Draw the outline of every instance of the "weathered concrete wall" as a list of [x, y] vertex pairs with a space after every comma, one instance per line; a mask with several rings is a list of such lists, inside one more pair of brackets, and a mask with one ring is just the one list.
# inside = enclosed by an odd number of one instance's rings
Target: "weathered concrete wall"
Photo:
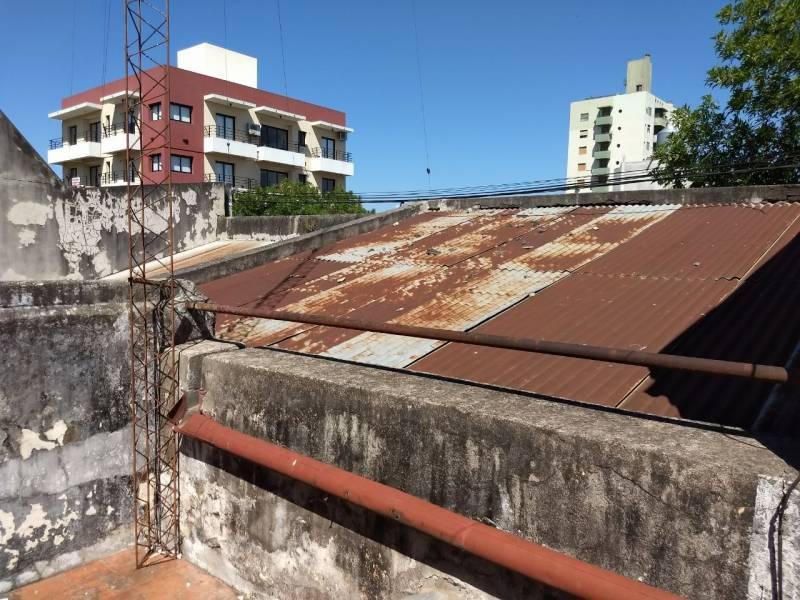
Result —
[[762, 185], [719, 188], [698, 188], [622, 191], [598, 193], [567, 193], [494, 197], [480, 197], [431, 201], [432, 206], [461, 210], [473, 207], [493, 208], [514, 207], [526, 208], [552, 206], [573, 206], [628, 204], [679, 204], [683, 205], [756, 202], [800, 201], [800, 185]]
[[220, 239], [239, 240], [261, 240], [278, 241], [314, 232], [319, 230], [355, 220], [365, 216], [358, 214], [332, 214], [326, 215], [268, 216], [254, 216], [220, 217], [217, 228]]
[[[645, 418], [402, 373], [267, 350], [243, 350], [205, 357], [203, 410], [226, 425], [365, 476], [595, 564], [691, 598], [771, 598], [778, 535], [772, 516], [797, 473], [797, 440], [757, 440], [660, 419]], [[547, 591], [414, 532], [203, 445], [186, 442], [182, 462], [184, 556], [241, 589], [276, 598], [402, 598], [425, 592], [436, 598], [482, 597], [483, 593], [505, 598], [542, 597]], [[800, 591], [799, 491], [789, 494], [782, 529], [783, 596], [795, 598]]]
[[[0, 111], [0, 280], [91, 279], [104, 276], [128, 268], [127, 193], [126, 187], [98, 188], [74, 188], [65, 186], [11, 122]], [[173, 186], [174, 200], [174, 239], [178, 252], [217, 239], [217, 218], [224, 213], [224, 185], [215, 183], [202, 184], [182, 184]], [[151, 225], [155, 228], [164, 227], [161, 219], [154, 219]], [[162, 202], [161, 213], [167, 214]]]
[[102, 556], [131, 543], [129, 389], [127, 287], [96, 282], [59, 282], [0, 283], [0, 345], [3, 357], [0, 367], [0, 592]]

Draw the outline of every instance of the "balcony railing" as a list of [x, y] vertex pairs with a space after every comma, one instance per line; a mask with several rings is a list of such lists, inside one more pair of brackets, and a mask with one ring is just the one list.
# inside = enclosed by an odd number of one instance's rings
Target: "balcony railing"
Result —
[[[124, 182], [128, 182], [128, 179], [125, 178], [126, 172], [111, 171], [102, 173], [100, 177], [100, 181], [101, 185], [106, 185], [114, 183]], [[131, 177], [130, 181], [134, 181], [138, 179], [139, 175], [137, 171], [133, 171], [130, 173]]]
[[260, 181], [257, 179], [234, 176], [234, 177], [221, 175], [221, 174], [210, 173], [205, 176], [206, 181], [225, 183], [237, 188], [254, 189], [261, 186]]
[[120, 134], [127, 133], [136, 134], [136, 123], [128, 123], [127, 129], [123, 123], [117, 123], [119, 124], [105, 125], [103, 127], [103, 138], [111, 137]]
[[67, 137], [54, 138], [49, 141], [49, 149], [53, 150], [62, 148], [66, 145], [74, 145], [83, 142], [100, 142], [100, 132], [98, 131], [93, 132], [89, 130], [84, 131], [82, 136], [76, 136], [71, 139]]
[[208, 125], [204, 127], [204, 133], [205, 137], [213, 137], [253, 144], [257, 144], [260, 139], [259, 134], [251, 134], [248, 130], [242, 129], [236, 129], [228, 127], [219, 127], [215, 125]]
[[324, 158], [348, 162], [352, 162], [352, 156], [350, 152], [346, 152], [339, 150], [329, 150], [321, 148], [314, 148], [310, 151], [312, 157], [320, 158]]
[[212, 125], [208, 125], [204, 127], [204, 136], [258, 145], [259, 146], [271, 147], [276, 149], [300, 153], [304, 153], [307, 147], [294, 142], [285, 144], [286, 146], [281, 145], [275, 146], [263, 141], [260, 134], [250, 133], [250, 131], [245, 129], [237, 129]]

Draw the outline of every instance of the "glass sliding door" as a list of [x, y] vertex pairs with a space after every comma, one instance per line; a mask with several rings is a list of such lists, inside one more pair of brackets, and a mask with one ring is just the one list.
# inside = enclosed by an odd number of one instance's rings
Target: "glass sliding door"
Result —
[[235, 181], [235, 169], [234, 164], [220, 161], [215, 161], [215, 172], [217, 181], [227, 183], [233, 185]]
[[217, 113], [215, 117], [217, 131], [215, 136], [226, 139], [234, 140], [235, 136], [235, 118], [231, 116], [219, 113]]

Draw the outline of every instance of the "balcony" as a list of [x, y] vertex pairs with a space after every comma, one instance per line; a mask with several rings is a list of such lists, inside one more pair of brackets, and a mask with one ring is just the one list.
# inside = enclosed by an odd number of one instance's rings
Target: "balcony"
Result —
[[596, 149], [592, 151], [592, 156], [596, 159], [600, 160], [601, 159], [609, 159], [611, 153], [609, 149]]
[[102, 151], [106, 154], [112, 154], [125, 151], [128, 146], [138, 149], [139, 137], [136, 133], [134, 126], [129, 126], [128, 131], [122, 124], [116, 124], [111, 126], [104, 126], [102, 142]]
[[[112, 171], [110, 172], [104, 172], [100, 177], [100, 185], [106, 187], [122, 186], [127, 185], [128, 181], [126, 177], [126, 173], [123, 171]], [[131, 182], [134, 186], [140, 183], [137, 171], [130, 174], [133, 176]]]
[[260, 138], [246, 130], [221, 127], [214, 125], [207, 125], [204, 129], [204, 152], [220, 154], [245, 158], [256, 160], [257, 156], [257, 144]]
[[221, 175], [213, 173], [209, 173], [205, 175], [204, 179], [209, 182], [215, 182], [224, 183], [238, 189], [246, 189], [248, 190], [257, 188], [261, 186], [260, 181], [256, 179], [235, 176], [233, 177], [224, 177]]
[[301, 168], [305, 166], [305, 154], [306, 146], [301, 146], [295, 143], [287, 144], [287, 149], [277, 148], [263, 145], [259, 145], [257, 151], [257, 160], [262, 161], [276, 163]]
[[594, 135], [594, 141], [598, 143], [610, 142], [612, 139], [612, 135], [609, 131], [605, 133], [598, 133]]
[[606, 166], [607, 167], [593, 167], [591, 170], [592, 175], [595, 176], [601, 176], [610, 174], [610, 168]]
[[659, 116], [657, 113], [654, 119], [654, 126], [656, 130], [665, 128], [668, 123], [668, 118], [664, 115]]
[[595, 126], [599, 126], [610, 125], [612, 124], [612, 115], [604, 115], [596, 117], [595, 122]]
[[77, 161], [84, 159], [101, 158], [103, 155], [101, 147], [99, 131], [95, 132], [85, 131], [82, 136], [77, 136], [71, 139], [67, 138], [56, 138], [50, 140], [48, 155], [48, 163], [55, 164]]
[[318, 171], [349, 176], [354, 175], [354, 168], [351, 153], [340, 151], [328, 151], [321, 148], [312, 148], [311, 155], [307, 160], [307, 169], [310, 171]]

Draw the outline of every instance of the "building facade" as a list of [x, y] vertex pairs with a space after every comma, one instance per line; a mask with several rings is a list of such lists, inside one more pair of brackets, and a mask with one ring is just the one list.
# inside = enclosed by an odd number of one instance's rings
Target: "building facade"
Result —
[[674, 107], [671, 103], [652, 94], [652, 63], [649, 54], [628, 62], [625, 93], [576, 101], [570, 104], [569, 135], [567, 165], [567, 182], [588, 185], [580, 191], [601, 191], [658, 188], [658, 184], [650, 182], [624, 183], [641, 175], [645, 175], [651, 164], [650, 159], [660, 134], [666, 131]]
[[[170, 106], [158, 101], [138, 108], [137, 114], [125, 115], [126, 82], [124, 78], [63, 99], [60, 110], [50, 113], [49, 117], [61, 121], [62, 136], [50, 141], [48, 162], [62, 166], [65, 180], [75, 185], [108, 186], [125, 185], [129, 179], [136, 182], [142, 169], [157, 178], [158, 173], [170, 168], [173, 182], [224, 181], [240, 189], [276, 184], [284, 180], [309, 183], [326, 191], [346, 188], [346, 178], [354, 173], [352, 158], [347, 149], [347, 139], [352, 130], [346, 126], [346, 116], [343, 112], [257, 89], [257, 59], [208, 44], [199, 45], [177, 52], [177, 67], [170, 67]], [[139, 134], [138, 119], [154, 121], [171, 118], [170, 131], [172, 149], [170, 156], [156, 154], [138, 157], [130, 173], [125, 173], [127, 138], [136, 141]], [[132, 77], [127, 89], [137, 87]]]

